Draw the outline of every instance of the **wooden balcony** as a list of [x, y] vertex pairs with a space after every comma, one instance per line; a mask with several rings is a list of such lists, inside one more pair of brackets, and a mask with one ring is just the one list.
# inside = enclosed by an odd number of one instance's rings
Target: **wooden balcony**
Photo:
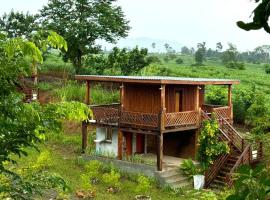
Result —
[[[91, 106], [92, 112], [93, 110], [94, 120], [89, 121], [97, 125], [104, 126], [118, 126], [122, 128], [128, 128], [148, 130], [159, 131], [161, 127], [161, 118], [162, 118], [161, 114], [147, 113], [126, 111], [124, 110], [122, 111], [119, 104], [113, 104], [109, 105], [105, 105]], [[198, 111], [188, 111], [184, 112], [164, 113], [164, 128], [165, 128], [164, 132], [169, 132], [177, 130], [186, 130], [199, 128], [200, 116]]]

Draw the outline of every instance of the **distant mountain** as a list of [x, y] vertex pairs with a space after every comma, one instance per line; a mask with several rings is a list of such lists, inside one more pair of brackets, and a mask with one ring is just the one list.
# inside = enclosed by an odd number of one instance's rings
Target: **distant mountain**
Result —
[[[114, 47], [116, 46], [122, 48], [133, 48], [137, 46], [141, 48], [149, 48], [147, 49], [151, 52], [165, 52], [166, 50], [164, 45], [167, 43], [171, 47], [178, 52], [180, 52], [183, 45], [182, 44], [177, 42], [178, 41], [166, 40], [160, 39], [156, 39], [144, 37], [140, 37], [136, 38], [131, 38], [121, 39], [116, 43], [118, 44], [110, 44], [103, 41], [101, 41], [97, 42], [103, 46], [103, 49], [110, 50]], [[156, 47], [154, 48], [152, 47], [152, 43], [156, 43]]]

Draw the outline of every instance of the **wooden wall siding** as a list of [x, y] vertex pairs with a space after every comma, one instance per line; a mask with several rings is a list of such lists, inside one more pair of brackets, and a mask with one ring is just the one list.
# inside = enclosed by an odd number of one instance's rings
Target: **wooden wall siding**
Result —
[[125, 92], [123, 106], [124, 104], [124, 110], [136, 112], [149, 113], [154, 113], [158, 114], [160, 111], [160, 89], [159, 91], [160, 86], [158, 85], [153, 85], [133, 84], [126, 84], [124, 85], [125, 89], [124, 88]]
[[[125, 93], [123, 102], [124, 106], [124, 110], [137, 112], [150, 113], [160, 113], [160, 85], [153, 85], [131, 84], [125, 84], [124, 89]], [[166, 92], [165, 96], [166, 100], [165, 102], [166, 108], [166, 112], [170, 113], [175, 111], [175, 91], [182, 90], [183, 95], [182, 104], [182, 111], [190, 111], [195, 110], [195, 104], [196, 86], [188, 85], [176, 86], [178, 85], [166, 85]], [[204, 86], [200, 86], [200, 106], [204, 104]]]
[[[168, 113], [175, 112], [175, 91], [180, 90], [182, 90], [183, 95], [182, 104], [182, 111], [190, 111], [195, 110], [195, 100], [196, 90], [196, 86], [185, 85], [181, 86], [173, 85], [167, 85], [166, 88], [166, 112]], [[199, 86], [201, 87], [200, 92], [200, 100], [199, 104], [202, 105], [204, 104], [204, 86]]]

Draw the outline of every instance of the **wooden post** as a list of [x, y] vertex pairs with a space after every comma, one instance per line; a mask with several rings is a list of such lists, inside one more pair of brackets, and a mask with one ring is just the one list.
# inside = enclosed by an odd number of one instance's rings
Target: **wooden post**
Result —
[[119, 160], [122, 160], [123, 154], [123, 132], [122, 131], [118, 129], [118, 156], [117, 156]]
[[86, 81], [86, 92], [85, 103], [88, 105], [90, 105], [90, 81]]
[[122, 82], [122, 85], [120, 87], [120, 104], [122, 110], [124, 107], [124, 86]]
[[163, 133], [159, 134], [161, 135], [157, 135], [157, 144], [158, 142], [157, 149], [157, 169], [158, 171], [162, 171], [163, 154]]
[[160, 89], [161, 93], [160, 98], [160, 126], [159, 124], [160, 128], [161, 133], [164, 129], [165, 131], [165, 115], [166, 111], [165, 102], [165, 86], [166, 85], [162, 84]]
[[82, 124], [82, 153], [85, 153], [85, 151], [87, 147], [88, 143], [87, 141], [88, 141], [87, 126], [87, 122], [83, 121]]
[[232, 96], [232, 85], [228, 85], [228, 105], [230, 108], [230, 112], [231, 110], [230, 115], [230, 120], [232, 123], [233, 119], [233, 111]]
[[199, 101], [199, 93], [200, 87], [198, 86], [196, 86], [195, 99], [195, 110], [198, 111], [199, 111], [199, 106], [200, 108]]
[[165, 129], [165, 115], [166, 111], [165, 96], [166, 92], [165, 90], [165, 86], [166, 85], [162, 84], [160, 90], [161, 91], [160, 96], [160, 115], [159, 126], [160, 132], [158, 136], [157, 134], [157, 169], [158, 171], [162, 171], [163, 153], [163, 132]]
[[[83, 121], [82, 124], [82, 153], [85, 153], [85, 151], [88, 145], [88, 140], [87, 125], [87, 121]], [[86, 81], [86, 90], [85, 103], [88, 105], [90, 105], [90, 81]]]

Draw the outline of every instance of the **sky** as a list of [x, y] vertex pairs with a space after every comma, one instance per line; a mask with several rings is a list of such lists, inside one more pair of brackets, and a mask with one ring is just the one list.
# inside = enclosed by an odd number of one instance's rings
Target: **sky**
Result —
[[[242, 51], [249, 49], [251, 50], [260, 45], [266, 44], [270, 44], [270, 35], [261, 30], [257, 31], [251, 31], [247, 32], [238, 28], [235, 23], [240, 20], [247, 21], [251, 20], [250, 16], [252, 11], [256, 5], [250, 0], [118, 0], [117, 4], [121, 6], [127, 18], [130, 22], [131, 29], [128, 38], [134, 39], [144, 37], [154, 39], [160, 39], [174, 41], [192, 47], [196, 47], [196, 43], [205, 41], [208, 47], [215, 48], [215, 44], [218, 42], [225, 44], [232, 42]], [[28, 11], [35, 14], [42, 6], [46, 4], [47, 0], [0, 0], [0, 15], [13, 9], [16, 11]]]

